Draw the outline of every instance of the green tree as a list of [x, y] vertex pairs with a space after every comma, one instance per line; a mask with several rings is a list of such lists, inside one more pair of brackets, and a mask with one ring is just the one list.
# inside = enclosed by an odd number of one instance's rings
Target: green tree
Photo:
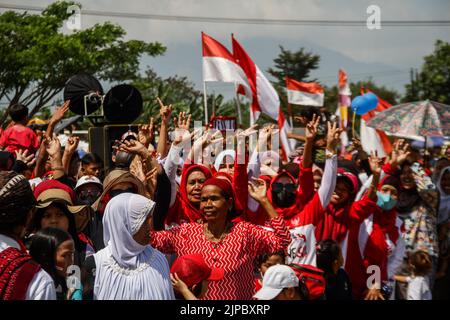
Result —
[[[19, 102], [29, 107], [31, 116], [37, 113], [41, 107], [47, 105], [63, 88], [65, 83], [70, 76], [80, 72], [90, 73], [101, 79], [113, 82], [134, 79], [139, 69], [139, 58], [144, 54], [154, 56], [164, 53], [165, 47], [158, 42], [150, 43], [134, 40], [124, 41], [125, 31], [120, 26], [109, 23], [97, 24], [90, 28], [65, 34], [60, 31], [66, 19], [71, 15], [67, 13], [68, 6], [75, 3], [60, 1], [50, 5], [40, 14], [19, 13], [11, 11], [6, 11], [0, 15], [0, 101], [4, 100], [8, 101], [9, 105]], [[0, 123], [4, 123], [6, 117], [4, 113]]]
[[305, 51], [304, 47], [295, 52], [286, 49], [282, 46], [280, 46], [280, 52], [277, 58], [274, 59], [274, 68], [270, 68], [266, 71], [276, 79], [275, 84], [280, 87], [285, 87], [285, 78], [288, 77], [300, 81], [317, 81], [314, 79], [307, 80], [311, 71], [318, 68], [320, 60], [320, 56], [313, 53]]
[[[392, 89], [390, 89], [382, 85], [376, 85], [370, 77], [367, 81], [350, 82], [350, 89], [352, 93], [352, 97], [355, 97], [361, 95], [361, 88], [374, 92], [378, 96], [382, 99], [394, 105], [398, 103], [400, 96], [398, 92]], [[325, 86], [324, 89], [325, 98], [324, 105], [328, 111], [334, 113], [336, 110], [338, 103], [338, 90], [337, 85], [330, 87]]]
[[405, 86], [406, 88], [406, 93], [403, 99], [404, 102], [422, 100], [428, 99], [437, 101], [446, 104], [450, 104], [450, 43], [439, 40], [437, 40], [435, 44], [434, 53], [424, 57], [424, 63], [419, 73], [411, 77], [411, 82]]
[[274, 60], [274, 67], [267, 70], [268, 73], [275, 79], [272, 83], [279, 96], [282, 110], [286, 117], [291, 113], [295, 115], [299, 108], [295, 108], [289, 109], [286, 94], [285, 85], [285, 78], [287, 77], [299, 81], [312, 82], [317, 80], [315, 79], [309, 79], [310, 72], [318, 68], [320, 60], [320, 56], [311, 52], [307, 52], [305, 48], [301, 48], [297, 51], [293, 52], [289, 50], [284, 49], [284, 47], [280, 46], [280, 52]]

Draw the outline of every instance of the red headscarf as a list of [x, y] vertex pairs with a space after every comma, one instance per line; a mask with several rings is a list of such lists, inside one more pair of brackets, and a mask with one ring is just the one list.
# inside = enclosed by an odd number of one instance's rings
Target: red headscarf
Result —
[[[211, 178], [212, 174], [209, 168], [203, 165], [189, 164], [185, 164], [182, 174], [179, 191], [179, 206], [173, 206], [170, 210], [175, 210], [177, 215], [182, 219], [186, 219], [190, 222], [198, 221], [199, 220], [203, 220], [203, 216], [201, 213], [200, 209], [198, 209], [189, 201], [186, 187], [189, 175], [194, 171], [198, 171], [202, 172], [205, 176], [206, 180]], [[175, 221], [179, 223], [181, 221]]]
[[228, 180], [223, 179], [215, 177], [214, 177], [205, 181], [202, 188], [206, 186], [212, 185], [216, 186], [222, 190], [226, 198], [230, 198], [231, 196], [234, 200], [234, 194], [232, 186]]
[[225, 172], [219, 172], [221, 171], [214, 173], [214, 177], [219, 177], [221, 176], [225, 178], [231, 183], [233, 182], [233, 180], [232, 176]]
[[[383, 210], [377, 206], [377, 210], [374, 214], [374, 224], [378, 225], [383, 234], [383, 240], [386, 233], [392, 242], [396, 243], [399, 235], [398, 229], [396, 225], [397, 211], [395, 207], [390, 210]], [[381, 190], [382, 186], [387, 184], [393, 186], [399, 192], [400, 187], [400, 183], [398, 179], [390, 175], [386, 175], [381, 181], [376, 189]]]
[[284, 208], [278, 207], [272, 198], [272, 189], [273, 183], [277, 182], [278, 179], [282, 176], [286, 176], [290, 178], [294, 184], [298, 181], [288, 172], [283, 169], [279, 174], [273, 177], [271, 181], [267, 192], [267, 196], [270, 202], [279, 215], [285, 219], [289, 219], [303, 210], [303, 203], [300, 203], [299, 196], [298, 187], [297, 190], [296, 199], [293, 205], [289, 207]]
[[[381, 272], [381, 281], [387, 280], [388, 263], [389, 253], [388, 251], [387, 236], [395, 245], [400, 235], [396, 223], [397, 212], [395, 208], [388, 210], [382, 210], [380, 207], [376, 206], [367, 213], [372, 213], [372, 230], [368, 238], [364, 248], [359, 248], [360, 244], [358, 240], [360, 225], [355, 225], [351, 226], [349, 234], [347, 255], [346, 264], [346, 269], [350, 276], [353, 287], [353, 292], [356, 298], [363, 298], [363, 295], [366, 290], [367, 268], [371, 265], [379, 265]], [[391, 176], [387, 175], [382, 180], [377, 187], [379, 191], [383, 185], [388, 184], [398, 188], [398, 181]], [[361, 256], [360, 249], [364, 250]]]
[[222, 190], [226, 198], [233, 198], [233, 208], [232, 212], [229, 213], [227, 217], [228, 220], [233, 220], [233, 222], [236, 222], [232, 219], [234, 219], [241, 214], [243, 210], [237, 206], [236, 200], [236, 196], [234, 192], [234, 190], [230, 182], [227, 180], [219, 178], [214, 177], [209, 179], [203, 184], [203, 188], [208, 185], [212, 185], [216, 186]]

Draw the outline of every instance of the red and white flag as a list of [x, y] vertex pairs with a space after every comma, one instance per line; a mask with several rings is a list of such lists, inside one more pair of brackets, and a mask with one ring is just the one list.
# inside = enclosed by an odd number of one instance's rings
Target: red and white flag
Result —
[[251, 99], [252, 93], [246, 75], [233, 56], [223, 45], [208, 35], [202, 32], [202, 43], [203, 81], [209, 81], [228, 82], [235, 83], [242, 86], [246, 95]]
[[[360, 134], [361, 140], [361, 144], [364, 150], [369, 153], [376, 150], [379, 157], [384, 157], [392, 152], [392, 145], [388, 137], [384, 131], [377, 130], [366, 126], [366, 121], [370, 120], [373, 117], [378, 113], [390, 108], [392, 105], [386, 101], [378, 97], [378, 103], [377, 107], [373, 110], [361, 116]], [[361, 88], [361, 94], [364, 94], [364, 90]], [[367, 92], [371, 92], [368, 89]]]
[[324, 102], [324, 92], [323, 88], [320, 84], [313, 82], [305, 83], [307, 82], [300, 82], [286, 77], [286, 83], [288, 99], [288, 103], [301, 105], [316, 106], [323, 106]]
[[276, 91], [268, 80], [239, 43], [236, 40], [233, 35], [232, 37], [233, 55], [246, 74], [252, 93], [252, 101], [250, 113], [252, 124], [256, 122], [261, 112], [271, 117], [272, 119], [277, 120], [280, 131], [280, 139], [286, 156], [294, 149], [286, 135], [292, 130], [283, 115], [280, 106], [280, 100]]

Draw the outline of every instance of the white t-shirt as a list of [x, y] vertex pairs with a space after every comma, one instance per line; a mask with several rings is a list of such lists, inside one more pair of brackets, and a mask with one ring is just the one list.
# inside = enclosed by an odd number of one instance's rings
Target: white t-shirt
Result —
[[429, 283], [428, 278], [421, 276], [417, 276], [409, 278], [408, 279], [407, 300], [430, 300], [432, 299], [432, 295], [429, 287]]
[[[40, 271], [35, 274], [28, 287], [25, 297], [26, 300], [56, 300], [56, 293], [54, 284], [53, 280], [49, 274], [45, 270], [41, 269]], [[20, 250], [20, 245], [13, 239], [4, 235], [0, 234], [0, 252], [10, 247], [13, 247]]]

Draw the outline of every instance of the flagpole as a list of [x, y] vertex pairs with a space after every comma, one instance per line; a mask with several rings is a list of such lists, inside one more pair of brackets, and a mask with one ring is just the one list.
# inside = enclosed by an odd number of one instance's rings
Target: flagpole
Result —
[[212, 97], [212, 101], [211, 106], [212, 104], [212, 110], [211, 117], [215, 117], [216, 115], [215, 97], [215, 90], [213, 90]]
[[206, 85], [206, 81], [203, 81], [204, 100], [204, 105], [205, 121], [205, 125], [207, 125], [209, 124], [208, 117], [207, 102]]
[[289, 117], [292, 129], [293, 128], [294, 128], [292, 113], [292, 107], [290, 103], [288, 101], [288, 109]]
[[236, 104], [238, 119], [238, 124], [239, 126], [242, 125], [242, 116], [241, 112], [239, 96], [237, 90], [238, 87], [236, 82], [234, 82], [235, 88], [235, 94]]
[[352, 138], [355, 138], [355, 128], [356, 116], [356, 112], [353, 112], [352, 127]]

